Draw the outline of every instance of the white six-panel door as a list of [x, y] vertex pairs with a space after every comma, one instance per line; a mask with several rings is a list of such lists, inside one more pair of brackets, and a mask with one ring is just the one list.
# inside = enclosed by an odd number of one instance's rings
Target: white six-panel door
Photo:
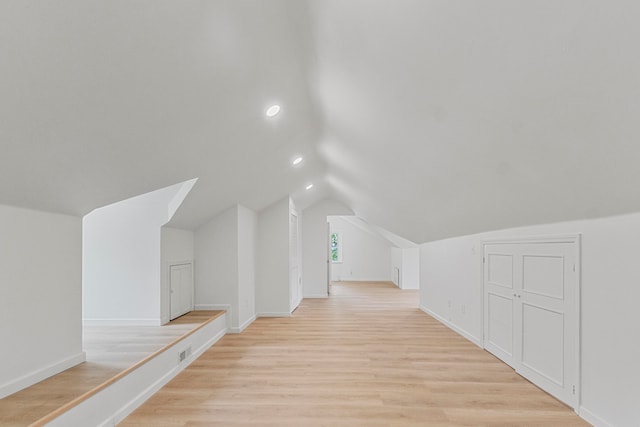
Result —
[[568, 238], [555, 238], [513, 242], [485, 242], [484, 247], [484, 344], [486, 349], [510, 365], [520, 374], [573, 408], [578, 407], [579, 363], [579, 239], [575, 236]]

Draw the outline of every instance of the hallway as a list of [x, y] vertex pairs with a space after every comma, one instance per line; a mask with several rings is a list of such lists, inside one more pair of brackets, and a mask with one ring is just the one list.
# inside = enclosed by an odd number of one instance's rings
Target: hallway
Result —
[[308, 425], [355, 426], [424, 426], [489, 425], [582, 426], [587, 424], [570, 409], [516, 374], [511, 368], [422, 312], [418, 308], [418, 291], [402, 291], [388, 283], [341, 282], [334, 284], [330, 299], [305, 299], [291, 318], [260, 318], [241, 334], [227, 335], [124, 421], [123, 426], [292, 426]]

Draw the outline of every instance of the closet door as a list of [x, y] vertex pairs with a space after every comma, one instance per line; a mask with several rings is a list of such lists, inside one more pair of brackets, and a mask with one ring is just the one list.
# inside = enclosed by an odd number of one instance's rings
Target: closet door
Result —
[[519, 259], [522, 275], [518, 285], [516, 311], [518, 318], [515, 337], [517, 338], [516, 367], [517, 372], [562, 401], [574, 407], [577, 403], [574, 388], [577, 382], [578, 341], [577, 285], [578, 281], [576, 251], [574, 245], [570, 243], [521, 244]]
[[485, 348], [509, 365], [513, 366], [514, 344], [514, 301], [516, 294], [514, 279], [515, 275], [514, 271], [516, 254], [512, 245], [491, 244], [493, 245], [485, 245], [484, 262], [484, 299], [485, 309], [484, 324]]
[[484, 344], [486, 349], [514, 368], [517, 372], [560, 400], [575, 408], [578, 404], [579, 358], [579, 282], [578, 237], [573, 240], [553, 239], [507, 243], [484, 243], [484, 289], [485, 307]]

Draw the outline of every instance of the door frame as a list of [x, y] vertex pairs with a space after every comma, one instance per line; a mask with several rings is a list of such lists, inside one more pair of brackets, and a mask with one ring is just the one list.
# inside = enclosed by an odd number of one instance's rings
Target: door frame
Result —
[[167, 282], [167, 297], [168, 317], [170, 322], [171, 320], [171, 268], [175, 266], [186, 265], [190, 265], [191, 269], [191, 281], [190, 285], [191, 295], [191, 311], [193, 311], [195, 307], [195, 279], [194, 260], [185, 260], [183, 261], [173, 261], [167, 262], [166, 272]]
[[574, 244], [575, 248], [576, 270], [576, 300], [574, 301], [576, 313], [576, 327], [577, 329], [574, 340], [576, 351], [575, 367], [573, 368], [575, 377], [575, 393], [576, 397], [574, 411], [578, 414], [581, 404], [581, 384], [582, 364], [581, 331], [582, 327], [581, 322], [581, 288], [582, 278], [581, 271], [582, 233], [575, 234], [542, 235], [522, 236], [514, 236], [510, 237], [481, 239], [482, 252], [481, 252], [480, 299], [482, 306], [481, 314], [482, 336], [482, 348], [486, 350], [487, 342], [488, 338], [485, 334], [485, 319], [487, 315], [485, 301], [485, 272], [487, 264], [485, 258], [486, 246], [494, 244], [520, 244], [565, 243]]

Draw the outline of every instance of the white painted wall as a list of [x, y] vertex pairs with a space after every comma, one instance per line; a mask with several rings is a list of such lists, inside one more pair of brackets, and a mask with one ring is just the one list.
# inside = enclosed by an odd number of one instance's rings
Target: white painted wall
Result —
[[392, 281], [396, 286], [400, 287], [401, 277], [399, 281], [398, 274], [402, 277], [403, 261], [403, 252], [402, 248], [392, 247], [391, 250], [391, 275]]
[[0, 387], [0, 398], [26, 387], [45, 378], [84, 361], [84, 354], [82, 350], [81, 275], [81, 218], [0, 205], [0, 269], [2, 273], [2, 294], [0, 298]]
[[391, 281], [391, 274], [389, 267], [391, 260], [391, 244], [386, 240], [362, 229], [339, 217], [329, 217], [331, 233], [337, 232], [341, 234], [342, 244], [342, 263], [332, 263], [332, 280], [361, 281]]
[[238, 205], [238, 271], [238, 324], [239, 332], [249, 325], [256, 317], [255, 303], [256, 273], [255, 274], [256, 256], [256, 246], [258, 217], [257, 213], [243, 206]]
[[303, 297], [312, 298], [327, 297], [327, 287], [328, 227], [327, 215], [353, 215], [353, 211], [341, 203], [329, 199], [325, 199], [303, 210], [301, 214], [302, 228], [301, 226], [302, 272]]
[[[419, 289], [419, 275], [420, 253], [419, 247], [405, 248], [391, 247], [391, 272], [392, 282], [402, 289]], [[400, 274], [400, 279], [398, 282], [396, 269], [398, 269]]]
[[[582, 399], [580, 415], [597, 426], [640, 426], [640, 388], [637, 383], [640, 373], [640, 340], [636, 339], [640, 316], [638, 305], [640, 298], [640, 271], [638, 267], [640, 234], [640, 214], [527, 227], [497, 231], [431, 242], [420, 246], [421, 307], [443, 318], [473, 341], [482, 342], [482, 240], [505, 237], [582, 233], [582, 312]], [[466, 314], [461, 313], [464, 305]]]
[[231, 320], [231, 326], [238, 326], [238, 241], [237, 234], [238, 222], [237, 207], [235, 206], [221, 213], [195, 231], [195, 301], [196, 309], [220, 309], [219, 305], [228, 305], [230, 309], [228, 314]]
[[287, 197], [271, 205], [258, 214], [258, 223], [256, 251], [256, 310], [258, 316], [286, 316], [290, 315], [289, 244], [289, 223], [290, 199]]
[[161, 228], [170, 218], [169, 206], [185, 184], [179, 184], [142, 195], [94, 210], [83, 218], [83, 317], [86, 324], [125, 324], [158, 325], [162, 323], [161, 306]]
[[195, 301], [196, 309], [227, 309], [230, 320], [230, 332], [240, 332], [255, 319], [255, 273], [257, 213], [245, 207], [236, 205], [223, 212], [195, 231]]
[[420, 285], [420, 277], [419, 273], [420, 263], [420, 251], [418, 247], [413, 248], [403, 248], [402, 251], [401, 289], [419, 289]]
[[194, 250], [195, 240], [194, 232], [190, 230], [185, 230], [168, 227], [161, 227], [161, 290], [162, 322], [163, 324], [168, 322], [170, 318], [170, 298], [169, 267], [172, 263], [188, 261], [194, 261]]

